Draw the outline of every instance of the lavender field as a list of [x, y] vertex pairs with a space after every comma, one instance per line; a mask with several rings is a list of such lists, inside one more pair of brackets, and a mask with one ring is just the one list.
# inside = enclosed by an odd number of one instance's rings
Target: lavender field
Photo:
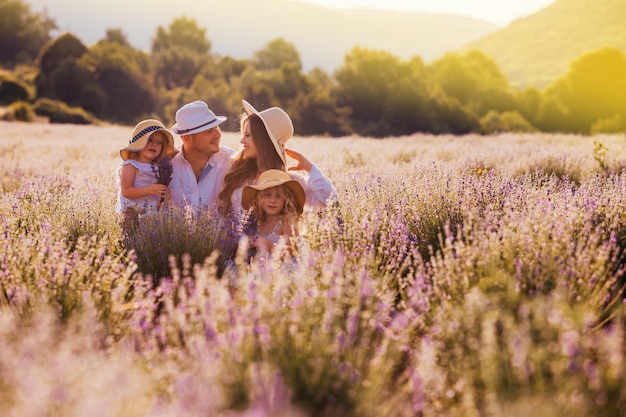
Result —
[[[155, 253], [129, 252], [116, 214], [114, 172], [120, 161], [117, 152], [131, 132], [129, 127], [0, 123], [0, 229], [0, 414], [7, 417], [54, 416], [226, 416], [230, 417], [385, 416], [622, 416], [626, 405], [626, 317], [623, 300], [626, 274], [626, 139], [622, 136], [515, 135], [450, 137], [416, 136], [378, 140], [362, 138], [295, 138], [288, 144], [317, 163], [336, 185], [339, 201], [322, 213], [306, 213], [301, 222], [302, 236], [295, 262], [246, 263], [243, 258], [246, 242], [233, 232], [231, 240], [236, 268], [219, 268], [226, 251], [210, 253], [220, 232], [212, 218], [164, 218], [143, 232]], [[170, 265], [169, 275], [160, 280], [146, 272], [158, 249]], [[238, 150], [239, 134], [225, 133], [222, 142]]]

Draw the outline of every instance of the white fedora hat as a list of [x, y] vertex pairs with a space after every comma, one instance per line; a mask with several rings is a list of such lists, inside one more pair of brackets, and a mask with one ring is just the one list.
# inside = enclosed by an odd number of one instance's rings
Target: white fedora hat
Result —
[[250, 104], [246, 101], [242, 100], [243, 107], [247, 114], [255, 114], [260, 117], [278, 154], [286, 166], [285, 144], [294, 135], [294, 129], [292, 121], [287, 113], [279, 107], [272, 107], [259, 112]]
[[194, 101], [194, 102], [186, 104], [176, 112], [176, 122], [172, 127], [173, 132], [180, 135], [185, 135], [197, 133], [210, 129], [219, 125], [227, 119], [225, 116], [217, 116], [210, 110], [205, 102], [201, 101]]

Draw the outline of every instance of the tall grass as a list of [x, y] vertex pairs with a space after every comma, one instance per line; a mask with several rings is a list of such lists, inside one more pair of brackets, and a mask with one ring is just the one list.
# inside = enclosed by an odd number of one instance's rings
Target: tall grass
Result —
[[[302, 219], [300, 240], [295, 258], [246, 263], [247, 242], [238, 225], [220, 219], [215, 213], [181, 213], [169, 208], [125, 235], [113, 210], [115, 200], [114, 173], [129, 128], [114, 126], [91, 127], [0, 122], [3, 135], [0, 144], [0, 234], [0, 406], [5, 416], [81, 415], [126, 416], [501, 416], [621, 416], [626, 405], [624, 275], [626, 173], [621, 168], [626, 158], [622, 136], [515, 135], [451, 137], [418, 136], [380, 140], [356, 138], [294, 138], [290, 144], [319, 164], [340, 192], [337, 203], [320, 212], [307, 212]], [[239, 135], [224, 133], [223, 141], [236, 149]]]

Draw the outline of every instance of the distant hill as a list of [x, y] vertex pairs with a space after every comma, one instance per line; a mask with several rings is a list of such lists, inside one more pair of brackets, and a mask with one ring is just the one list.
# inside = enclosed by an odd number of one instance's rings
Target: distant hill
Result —
[[35, 12], [46, 9], [62, 30], [69, 30], [89, 45], [104, 37], [106, 29], [120, 27], [134, 47], [148, 50], [158, 25], [166, 27], [177, 17], [186, 16], [196, 19], [200, 26], [207, 29], [207, 37], [212, 43], [211, 52], [238, 58], [251, 58], [254, 52], [266, 46], [269, 41], [281, 37], [294, 44], [299, 53], [305, 71], [317, 66], [331, 73], [342, 64], [346, 54], [356, 45], [387, 51], [404, 59], [418, 55], [427, 62], [447, 52], [456, 49], [499, 28], [494, 24], [468, 17], [446, 14], [361, 10], [337, 10], [298, 1], [276, 0], [182, 0], [156, 3], [121, 0], [91, 0], [87, 2], [80, 0], [26, 0]]
[[586, 53], [607, 46], [614, 46], [626, 52], [626, 0], [557, 0], [552, 4], [529, 16], [515, 20], [509, 26], [494, 32], [479, 40], [471, 42], [462, 49], [476, 48], [483, 51], [495, 59], [503, 73], [516, 88], [529, 86], [544, 87], [567, 72], [571, 63]]

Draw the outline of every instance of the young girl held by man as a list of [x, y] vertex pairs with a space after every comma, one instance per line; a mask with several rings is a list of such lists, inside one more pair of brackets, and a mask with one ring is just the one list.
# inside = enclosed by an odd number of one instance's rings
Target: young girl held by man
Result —
[[143, 216], [157, 211], [163, 202], [169, 195], [168, 185], [169, 181], [161, 179], [162, 175], [171, 176], [171, 172], [165, 174], [158, 164], [162, 159], [170, 157], [175, 153], [173, 136], [159, 120], [149, 119], [138, 123], [133, 130], [129, 144], [120, 150], [121, 163], [117, 171], [118, 189], [118, 197], [116, 211], [122, 215], [122, 223], [125, 229], [131, 228]]

